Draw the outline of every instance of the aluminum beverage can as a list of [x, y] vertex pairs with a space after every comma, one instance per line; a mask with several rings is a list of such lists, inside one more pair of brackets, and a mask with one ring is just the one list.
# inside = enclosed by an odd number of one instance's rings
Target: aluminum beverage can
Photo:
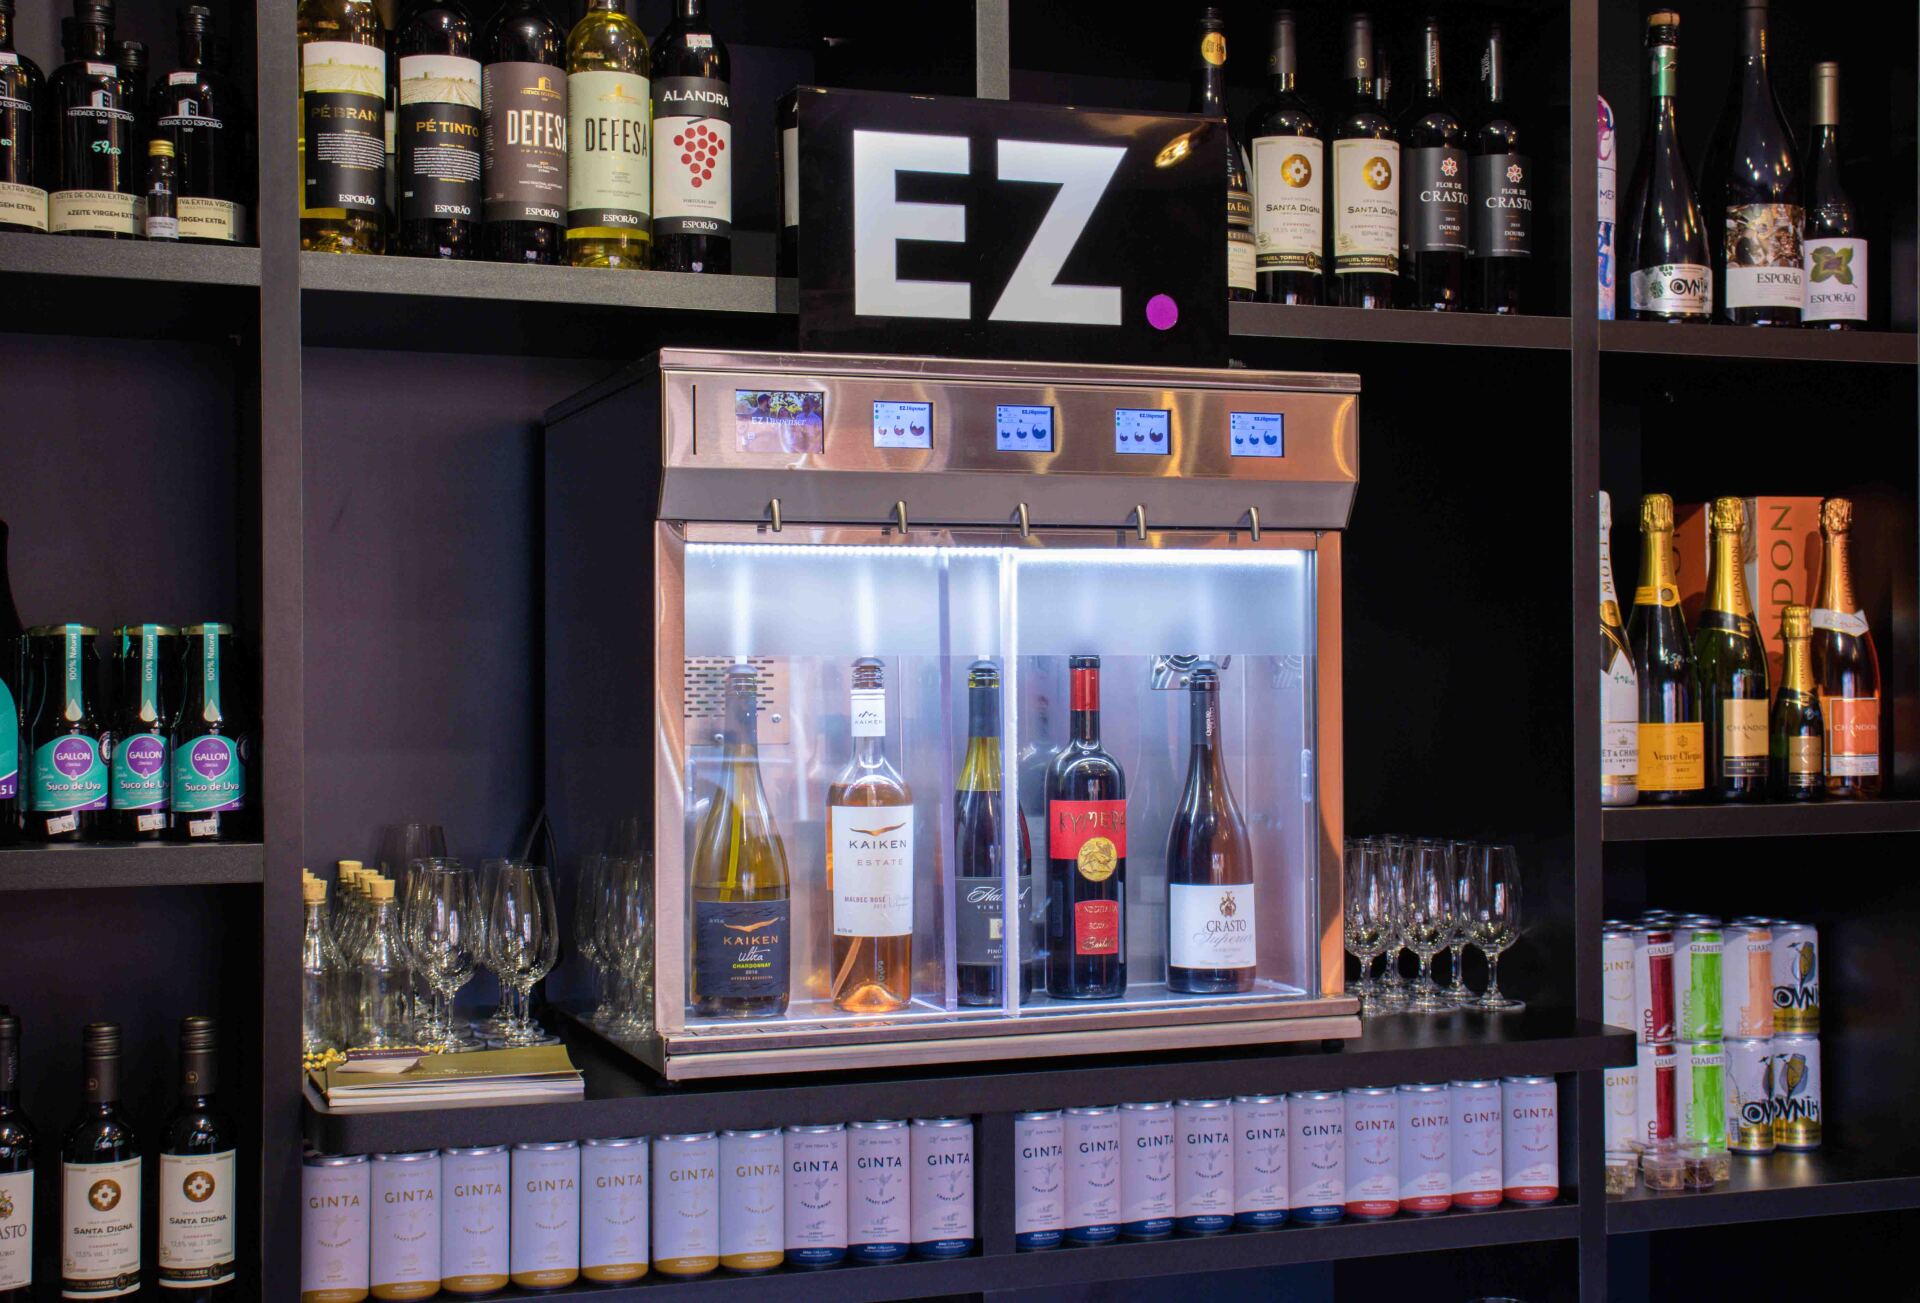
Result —
[[1492, 1079], [1461, 1079], [1448, 1084], [1452, 1122], [1450, 1136], [1453, 1164], [1452, 1207], [1469, 1211], [1480, 1211], [1499, 1206], [1504, 1197], [1503, 1114], [1500, 1082]]
[[911, 1233], [909, 1200], [910, 1151], [909, 1124], [902, 1120], [883, 1119], [848, 1123], [847, 1137], [849, 1165], [849, 1255], [855, 1262], [889, 1262], [907, 1257]]
[[432, 1297], [440, 1291], [440, 1222], [438, 1207], [440, 1158], [437, 1150], [373, 1154], [371, 1166], [371, 1233], [370, 1272], [374, 1297], [386, 1300], [406, 1300]]
[[1177, 1118], [1173, 1101], [1142, 1101], [1121, 1104], [1119, 1112], [1120, 1149], [1120, 1234], [1127, 1239], [1148, 1240], [1168, 1237], [1173, 1230], [1176, 1201], [1175, 1163], [1178, 1151]]
[[304, 1156], [302, 1175], [302, 1248], [300, 1267], [302, 1303], [325, 1303], [329, 1300], [362, 1300], [368, 1297], [371, 1223], [370, 1165], [365, 1155], [331, 1155], [312, 1153]]
[[1772, 1000], [1774, 1011], [1774, 1031], [1776, 1035], [1801, 1035], [1818, 1033], [1820, 1021], [1819, 949], [1817, 931], [1811, 924], [1775, 920], [1772, 930]]
[[1772, 998], [1772, 931], [1769, 925], [1743, 922], [1728, 926], [1724, 931], [1722, 1012], [1725, 1039], [1770, 1038], [1774, 1030], [1774, 1012]]
[[1284, 1225], [1287, 1219], [1288, 1187], [1288, 1113], [1285, 1095], [1244, 1095], [1233, 1098], [1235, 1145], [1235, 1225], [1243, 1229], [1267, 1229]]
[[719, 1265], [719, 1142], [715, 1131], [658, 1135], [652, 1141], [652, 1235], [653, 1267], [665, 1276], [690, 1277], [711, 1274]]
[[1821, 1060], [1819, 1040], [1815, 1035], [1775, 1035], [1772, 1042], [1774, 1089], [1773, 1125], [1776, 1145], [1781, 1150], [1798, 1151], [1818, 1149], [1822, 1138]]
[[1610, 1025], [1636, 1030], [1639, 1026], [1635, 1013], [1635, 947], [1633, 929], [1629, 924], [1608, 924], [1603, 931], [1603, 1021]]
[[509, 1215], [510, 1157], [508, 1145], [444, 1147], [441, 1159], [440, 1225], [442, 1290], [455, 1295], [481, 1295], [504, 1289], [509, 1281]]
[[1311, 1226], [1339, 1222], [1344, 1217], [1345, 1177], [1344, 1098], [1338, 1091], [1295, 1091], [1288, 1095], [1289, 1144], [1288, 1149], [1289, 1219]]
[[645, 1137], [588, 1138], [581, 1142], [581, 1274], [584, 1279], [599, 1283], [627, 1283], [646, 1276], [651, 1252], [649, 1219], [650, 1145]]
[[1606, 1113], [1605, 1132], [1605, 1145], [1608, 1151], [1635, 1150], [1645, 1147], [1638, 1128], [1637, 1066], [1606, 1068], [1603, 1074], [1603, 1089]]
[[1399, 1146], [1397, 1093], [1393, 1087], [1355, 1087], [1344, 1091], [1347, 1183], [1345, 1211], [1349, 1217], [1372, 1220], [1390, 1217], [1398, 1214], [1400, 1186], [1398, 1171]]
[[512, 1196], [510, 1238], [511, 1282], [524, 1289], [540, 1290], [557, 1288], [574, 1283], [579, 1277], [580, 1234], [579, 1147], [574, 1140], [515, 1144], [512, 1154]]
[[1120, 1203], [1120, 1127], [1118, 1107], [1109, 1105], [1068, 1108], [1063, 1119], [1066, 1154], [1066, 1242], [1077, 1244], [1098, 1244], [1114, 1241], [1119, 1233]]
[[1397, 1091], [1398, 1112], [1400, 1201], [1402, 1211], [1422, 1216], [1448, 1211], [1452, 1204], [1451, 1097], [1445, 1084], [1403, 1084]]
[[779, 1128], [723, 1130], [720, 1134], [720, 1265], [738, 1274], [756, 1274], [777, 1268], [784, 1259], [784, 1147]]
[[1065, 1176], [1063, 1116], [1059, 1110], [1021, 1112], [1015, 1116], [1015, 1246], [1017, 1251], [1037, 1251], [1057, 1248], [1061, 1245], [1065, 1224], [1064, 1184]]
[[1640, 1147], [1648, 1148], [1671, 1142], [1676, 1138], [1676, 1110], [1675, 1087], [1677, 1051], [1673, 1044], [1639, 1045], [1635, 1072], [1636, 1114]]
[[1737, 1153], [1762, 1155], [1773, 1152], [1775, 1146], [1772, 1111], [1773, 1083], [1772, 1038], [1730, 1038], [1724, 1042], [1726, 1057], [1726, 1137], [1728, 1148]]
[[1723, 1034], [1724, 1022], [1722, 1011], [1724, 934], [1718, 926], [1687, 923], [1674, 928], [1673, 983], [1677, 1024], [1675, 1039], [1682, 1041], [1718, 1041]]
[[1227, 1231], [1233, 1225], [1235, 1192], [1233, 1114], [1230, 1099], [1182, 1099], [1177, 1102], [1178, 1138], [1175, 1187], [1177, 1229], [1189, 1235], [1212, 1235]]
[[1635, 994], [1634, 1027], [1638, 1041], [1643, 1044], [1669, 1042], [1675, 1037], [1674, 965], [1674, 932], [1670, 927], [1641, 924], [1633, 932]]
[[1503, 1120], [1503, 1183], [1506, 1200], [1522, 1203], [1547, 1203], [1559, 1198], [1557, 1088], [1551, 1076], [1508, 1076], [1501, 1081]]
[[785, 1166], [785, 1255], [788, 1266], [814, 1269], [838, 1265], [847, 1257], [847, 1139], [844, 1123], [789, 1125], [783, 1133], [783, 1155]]
[[1702, 1143], [1713, 1149], [1726, 1148], [1726, 1055], [1723, 1043], [1717, 1040], [1677, 1041], [1675, 1070], [1676, 1138], [1683, 1143]]
[[929, 1259], [965, 1256], [975, 1248], [974, 1192], [974, 1125], [969, 1117], [914, 1118], [909, 1142], [914, 1175], [911, 1184], [911, 1215], [914, 1256]]
[[1613, 111], [1605, 97], [1598, 97], [1597, 157], [1598, 171], [1598, 238], [1597, 261], [1598, 289], [1598, 319], [1615, 320], [1617, 268], [1616, 241], [1617, 219], [1617, 136]]

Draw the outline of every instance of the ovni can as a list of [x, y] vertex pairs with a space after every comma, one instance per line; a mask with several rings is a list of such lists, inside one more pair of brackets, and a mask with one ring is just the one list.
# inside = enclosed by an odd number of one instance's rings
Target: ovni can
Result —
[[1822, 1140], [1821, 1045], [1816, 1035], [1775, 1035], [1772, 1044], [1774, 1081], [1773, 1123], [1776, 1145], [1781, 1150], [1799, 1151], [1817, 1149]]
[[1269, 1229], [1286, 1224], [1289, 1196], [1287, 1159], [1289, 1146], [1287, 1101], [1285, 1095], [1241, 1095], [1233, 1099], [1235, 1146], [1235, 1225], [1244, 1229]]
[[511, 1277], [514, 1284], [523, 1289], [540, 1290], [560, 1288], [578, 1281], [580, 1260], [580, 1153], [576, 1140], [516, 1143], [512, 1155]]
[[310, 1153], [302, 1161], [302, 1202], [301, 1303], [358, 1303], [368, 1297], [370, 1256], [370, 1166], [365, 1155], [333, 1155]]
[[1633, 932], [1635, 997], [1634, 1026], [1639, 1043], [1664, 1043], [1674, 1039], [1676, 1023], [1674, 988], [1674, 933], [1671, 927], [1642, 924]]
[[1178, 1152], [1176, 1162], [1176, 1226], [1183, 1234], [1208, 1235], [1223, 1233], [1232, 1227], [1235, 1186], [1232, 1103], [1229, 1099], [1181, 1099], [1177, 1104]]
[[430, 1298], [440, 1290], [439, 1154], [436, 1150], [373, 1154], [370, 1179], [372, 1215], [370, 1265], [372, 1297], [383, 1300], [408, 1300]]
[[652, 1142], [652, 1238], [653, 1267], [663, 1274], [680, 1277], [702, 1276], [715, 1270], [719, 1262], [719, 1142], [715, 1131], [658, 1135]]
[[1120, 1200], [1119, 1178], [1121, 1153], [1119, 1110], [1114, 1105], [1073, 1107], [1064, 1112], [1064, 1135], [1066, 1151], [1066, 1242], [1077, 1244], [1107, 1243], [1117, 1238], [1119, 1232]]
[[1635, 948], [1634, 931], [1630, 924], [1616, 922], [1606, 925], [1603, 930], [1603, 1021], [1611, 1025], [1638, 1031], [1639, 1024], [1636, 1015], [1635, 990]]
[[1015, 1117], [1015, 1246], [1017, 1251], [1036, 1251], [1060, 1247], [1065, 1227], [1065, 1186], [1064, 1119], [1059, 1109], [1018, 1113]]
[[1775, 920], [1772, 929], [1772, 1001], [1774, 1009], [1774, 1031], [1776, 1035], [1817, 1034], [1820, 1023], [1819, 945], [1816, 927], [1809, 924]]
[[1677, 1132], [1675, 1087], [1677, 1052], [1674, 1043], [1638, 1045], [1635, 1075], [1637, 1133], [1642, 1148], [1650, 1148], [1675, 1141]]
[[1701, 1143], [1712, 1149], [1726, 1148], [1726, 1055], [1722, 1042], [1717, 1040], [1677, 1041], [1676, 1050], [1674, 1088], [1676, 1112], [1675, 1138], [1682, 1143]]
[[786, 1128], [783, 1138], [786, 1171], [785, 1216], [786, 1262], [791, 1266], [813, 1269], [837, 1265], [846, 1259], [848, 1238], [847, 1191], [847, 1139], [844, 1123], [794, 1125]]
[[974, 1128], [969, 1117], [914, 1118], [909, 1142], [912, 1171], [910, 1206], [913, 1252], [916, 1257], [934, 1259], [967, 1256], [976, 1245], [974, 1207]]
[[1720, 927], [1687, 920], [1674, 927], [1674, 996], [1676, 1019], [1675, 1039], [1682, 1041], [1718, 1040], [1723, 1033], [1724, 1023], [1721, 1004], [1723, 992], [1723, 934]]
[[910, 1149], [909, 1126], [905, 1120], [882, 1119], [849, 1123], [847, 1136], [850, 1173], [848, 1229], [850, 1258], [858, 1262], [888, 1262], [906, 1257], [910, 1243]]
[[1340, 1091], [1295, 1091], [1288, 1095], [1289, 1142], [1288, 1163], [1290, 1220], [1311, 1225], [1339, 1222], [1344, 1216], [1346, 1195], [1344, 1118], [1346, 1104]]
[[1773, 1059], [1771, 1038], [1731, 1038], [1725, 1041], [1726, 1139], [1728, 1148], [1737, 1153], [1761, 1155], [1773, 1152], [1776, 1143], [1773, 1132]]
[[459, 1295], [483, 1295], [505, 1288], [509, 1280], [510, 1265], [509, 1220], [510, 1155], [507, 1145], [448, 1147], [441, 1151], [440, 1237], [441, 1285], [446, 1292]]
[[1453, 1176], [1451, 1150], [1451, 1096], [1446, 1085], [1419, 1083], [1399, 1086], [1397, 1094], [1398, 1110], [1400, 1203], [1402, 1211], [1427, 1216], [1451, 1208]]
[[1398, 1140], [1398, 1108], [1395, 1087], [1355, 1087], [1344, 1091], [1346, 1154], [1346, 1214], [1359, 1219], [1378, 1219], [1394, 1216], [1399, 1211]]
[[1176, 1202], [1175, 1160], [1177, 1151], [1176, 1114], [1172, 1101], [1138, 1101], [1121, 1104], [1119, 1113], [1120, 1153], [1120, 1234], [1131, 1240], [1161, 1239], [1172, 1233]]
[[1451, 1123], [1450, 1136], [1453, 1167], [1452, 1206], [1456, 1209], [1480, 1211], [1499, 1206], [1503, 1197], [1502, 1115], [1500, 1082], [1493, 1079], [1462, 1079], [1449, 1082]]
[[642, 1279], [648, 1271], [650, 1256], [649, 1213], [649, 1143], [644, 1137], [614, 1137], [582, 1140], [580, 1153], [581, 1225], [581, 1274], [586, 1280], [598, 1283], [621, 1283]]
[[741, 1274], [756, 1274], [777, 1268], [784, 1258], [784, 1160], [782, 1139], [778, 1128], [722, 1130], [719, 1137], [720, 1169], [720, 1262], [723, 1267]]
[[1501, 1080], [1503, 1120], [1502, 1142], [1505, 1198], [1512, 1203], [1545, 1203], [1555, 1201], [1559, 1196], [1557, 1086], [1551, 1076], [1510, 1076]]
[[1774, 1030], [1774, 1012], [1772, 996], [1772, 929], [1766, 924], [1738, 923], [1724, 928], [1722, 1010], [1724, 1039], [1770, 1038]]
[[1638, 1150], [1644, 1146], [1638, 1124], [1637, 1066], [1610, 1067], [1603, 1071], [1603, 1090], [1606, 1115], [1605, 1126], [1605, 1146], [1608, 1151]]

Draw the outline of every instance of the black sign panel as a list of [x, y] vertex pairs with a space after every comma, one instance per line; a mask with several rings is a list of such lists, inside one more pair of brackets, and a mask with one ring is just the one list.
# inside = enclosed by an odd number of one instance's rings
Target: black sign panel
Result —
[[1201, 117], [1106, 111], [995, 101], [802, 88], [798, 93], [799, 345], [805, 350], [1178, 365], [1224, 365], [1226, 358], [1226, 146], [1221, 123]]

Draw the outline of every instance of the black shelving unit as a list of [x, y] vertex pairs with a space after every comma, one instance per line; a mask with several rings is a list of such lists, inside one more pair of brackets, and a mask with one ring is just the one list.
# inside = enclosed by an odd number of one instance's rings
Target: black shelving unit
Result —
[[1637, 806], [1605, 810], [1603, 817], [1603, 835], [1608, 842], [1624, 842], [1696, 839], [1809, 836], [1920, 832], [1920, 801], [1911, 798], [1855, 802], [1769, 803], [1744, 806]]
[[153, 843], [0, 848], [0, 892], [16, 891], [257, 884], [263, 880], [265, 857], [262, 843], [189, 846]]
[[1920, 1209], [1920, 1175], [1894, 1151], [1831, 1143], [1814, 1152], [1751, 1157], [1734, 1156], [1731, 1182], [1708, 1192], [1650, 1192], [1642, 1188], [1632, 1195], [1608, 1201], [1608, 1233], [1629, 1234], [1748, 1222], [1791, 1220], [1840, 1214]]

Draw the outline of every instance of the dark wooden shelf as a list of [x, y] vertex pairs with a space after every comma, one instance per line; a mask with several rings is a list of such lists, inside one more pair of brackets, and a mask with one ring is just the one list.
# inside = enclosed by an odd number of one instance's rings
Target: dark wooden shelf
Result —
[[1237, 302], [1229, 304], [1230, 333], [1236, 338], [1275, 338], [1568, 351], [1571, 345], [1570, 319], [1559, 316], [1518, 316], [1363, 309], [1343, 307]]
[[1610, 1235], [1748, 1222], [1920, 1208], [1920, 1175], [1898, 1170], [1902, 1147], [1883, 1143], [1869, 1151], [1855, 1151], [1832, 1143], [1811, 1153], [1777, 1153], [1762, 1157], [1734, 1156], [1731, 1183], [1708, 1192], [1650, 1192], [1641, 1186], [1632, 1195], [1608, 1199], [1607, 1228]]
[[1884, 799], [1873, 801], [1846, 801], [1744, 805], [1662, 806], [1649, 805], [1604, 809], [1602, 823], [1604, 840], [1613, 842], [1724, 838], [1920, 832], [1920, 799]]
[[1743, 328], [1729, 325], [1683, 326], [1651, 322], [1615, 321], [1598, 323], [1601, 352], [1715, 358], [1901, 365], [1912, 366], [1920, 362], [1920, 336], [1904, 332], [1868, 331], [1819, 331], [1803, 329]]
[[167, 843], [111, 844], [0, 847], [0, 892], [14, 891], [163, 886], [199, 886], [263, 882], [265, 849], [258, 842], [194, 846]]
[[0, 295], [7, 302], [8, 329], [96, 337], [159, 338], [206, 338], [226, 336], [256, 318], [261, 261], [258, 248], [98, 239], [45, 234], [0, 233]]

